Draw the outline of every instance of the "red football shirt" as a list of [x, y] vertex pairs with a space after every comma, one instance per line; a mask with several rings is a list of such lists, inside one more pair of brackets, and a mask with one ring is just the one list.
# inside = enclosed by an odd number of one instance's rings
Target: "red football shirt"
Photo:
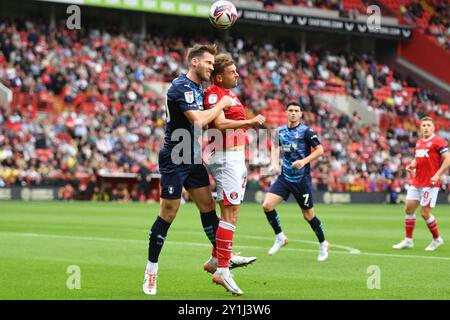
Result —
[[[215, 104], [220, 101], [223, 96], [227, 95], [235, 100], [235, 104], [223, 111], [226, 119], [235, 120], [246, 120], [246, 117], [244, 107], [237, 96], [233, 91], [222, 88], [216, 85], [212, 85], [204, 91], [204, 101], [203, 105], [205, 109], [208, 109]], [[248, 138], [245, 127], [241, 129], [233, 130], [225, 130], [225, 132], [222, 132], [223, 144], [223, 151], [226, 147], [239, 146], [248, 144]], [[213, 122], [209, 123], [209, 128], [216, 128]], [[211, 144], [215, 139], [210, 139]]]
[[433, 186], [431, 184], [430, 180], [438, 170], [441, 164], [441, 154], [448, 151], [448, 144], [443, 138], [433, 135], [427, 139], [419, 139], [416, 144], [415, 151], [416, 169], [416, 173], [413, 179], [412, 184], [413, 186], [418, 188], [429, 187], [440, 187], [440, 182]]

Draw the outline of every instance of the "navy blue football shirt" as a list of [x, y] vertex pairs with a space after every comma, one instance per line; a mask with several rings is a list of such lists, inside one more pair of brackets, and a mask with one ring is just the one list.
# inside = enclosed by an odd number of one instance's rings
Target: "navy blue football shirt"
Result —
[[311, 178], [310, 174], [311, 170], [309, 163], [300, 169], [295, 168], [291, 165], [297, 160], [303, 159], [310, 155], [311, 149], [321, 144], [315, 132], [309, 127], [303, 124], [300, 124], [292, 129], [285, 125], [278, 128], [279, 140], [280, 146], [282, 150], [282, 175], [287, 181], [294, 182], [299, 182]]
[[[191, 149], [191, 154], [194, 158], [194, 150], [199, 150], [198, 142], [196, 141], [194, 133], [194, 126], [183, 113], [190, 110], [203, 110], [203, 91], [202, 86], [189, 79], [185, 74], [181, 74], [180, 76], [173, 80], [166, 96], [167, 116], [166, 121], [164, 145], [164, 152], [170, 153], [172, 150], [180, 141], [172, 140], [172, 137], [175, 130], [180, 129], [186, 130], [189, 134]], [[193, 144], [197, 144], [196, 148]]]

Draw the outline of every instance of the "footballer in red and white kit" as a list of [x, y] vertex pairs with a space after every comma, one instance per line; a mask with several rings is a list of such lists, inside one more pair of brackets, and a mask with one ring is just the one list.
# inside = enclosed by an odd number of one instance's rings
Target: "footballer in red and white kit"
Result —
[[[245, 163], [245, 147], [248, 143], [248, 137], [245, 128], [221, 130], [213, 123], [208, 126], [209, 140], [209, 144], [213, 144], [212, 151], [212, 155], [208, 162], [208, 167], [216, 182], [217, 197], [217, 201], [224, 201], [224, 205], [239, 205], [243, 200], [246, 187], [247, 171]], [[225, 95], [231, 97], [234, 101], [234, 105], [223, 112], [226, 119], [238, 121], [246, 120], [244, 107], [234, 92], [220, 87], [216, 85], [213, 85], [205, 91], [204, 98], [204, 106], [206, 109], [214, 105]], [[217, 129], [221, 131], [213, 135], [211, 129]]]
[[408, 191], [407, 199], [420, 201], [420, 206], [427, 206], [434, 208], [436, 203], [438, 194], [440, 187], [440, 180], [434, 181], [432, 183], [432, 178], [438, 170], [442, 161], [442, 154], [448, 151], [448, 144], [444, 139], [433, 134], [430, 138], [422, 138], [417, 141], [415, 149], [415, 165], [416, 171], [412, 181], [412, 184]]
[[443, 244], [443, 240], [440, 236], [437, 221], [431, 213], [431, 208], [435, 207], [440, 187], [440, 177], [450, 166], [450, 154], [447, 141], [439, 137], [434, 134], [435, 129], [433, 119], [429, 117], [421, 118], [421, 126], [422, 138], [417, 141], [415, 149], [415, 158], [405, 169], [413, 175], [412, 183], [407, 192], [405, 210], [405, 226], [406, 236], [404, 240], [392, 247], [396, 249], [413, 248], [413, 234], [416, 220], [415, 211], [420, 203], [421, 209], [421, 214], [425, 221], [433, 237], [432, 243], [424, 250], [429, 251], [433, 251]]
[[244, 107], [235, 93], [230, 90], [237, 86], [239, 76], [233, 59], [228, 54], [220, 54], [215, 57], [214, 70], [212, 74], [213, 85], [204, 91], [204, 108], [208, 109], [212, 107], [225, 96], [229, 96], [233, 101], [232, 105], [224, 110], [214, 121], [210, 123], [208, 129], [209, 145], [212, 145], [212, 154], [208, 161], [208, 168], [215, 180], [217, 192], [217, 201], [220, 205], [221, 211], [219, 226], [216, 233], [216, 247], [212, 252], [211, 259], [204, 263], [204, 268], [207, 272], [210, 264], [217, 263], [217, 270], [213, 275], [213, 282], [222, 286], [233, 294], [242, 295], [242, 291], [235, 283], [229, 270], [229, 263], [231, 256], [234, 233], [240, 204], [244, 197], [247, 175], [247, 169], [245, 163], [245, 147], [248, 143], [246, 128], [263, 124], [266, 120], [261, 114], [247, 121]]

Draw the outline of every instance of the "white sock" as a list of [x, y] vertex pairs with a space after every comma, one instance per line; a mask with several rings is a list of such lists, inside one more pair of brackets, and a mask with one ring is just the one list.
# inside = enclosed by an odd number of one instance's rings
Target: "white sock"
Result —
[[227, 230], [233, 231], [234, 232], [236, 230], [236, 226], [232, 224], [222, 220], [221, 221], [220, 219], [219, 226]]
[[430, 215], [430, 216], [426, 221], [427, 224], [431, 224], [434, 220], [435, 222], [435, 219], [433, 215]]
[[212, 256], [211, 255], [210, 260], [212, 263], [217, 263], [217, 258]]
[[229, 275], [230, 273], [230, 272], [229, 268], [217, 268], [217, 271], [222, 274], [225, 275]]
[[146, 269], [147, 274], [148, 273], [157, 273], [158, 271], [158, 263], [153, 263], [149, 261], [148, 261]]
[[281, 232], [276, 235], [277, 239], [282, 240], [284, 241], [286, 238], [286, 237], [283, 232]]

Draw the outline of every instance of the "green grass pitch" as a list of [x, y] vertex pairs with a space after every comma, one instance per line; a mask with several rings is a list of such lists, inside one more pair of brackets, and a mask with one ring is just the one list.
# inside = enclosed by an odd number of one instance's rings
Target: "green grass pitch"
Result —
[[[274, 234], [258, 204], [244, 204], [241, 209], [233, 251], [259, 258], [252, 266], [233, 270], [236, 281], [244, 292], [242, 297], [234, 297], [219, 286], [211, 284], [211, 275], [202, 270], [203, 263], [210, 255], [210, 245], [202, 229], [198, 211], [193, 204], [183, 204], [170, 230], [159, 261], [158, 296], [147, 296], [142, 293], [143, 274], [147, 256], [148, 231], [158, 212], [158, 204], [30, 202], [0, 202], [0, 299], [167, 299], [176, 300], [205, 299], [267, 300], [276, 299], [450, 299], [450, 206], [439, 205], [434, 210], [442, 236], [447, 242], [435, 252], [423, 251], [432, 238], [418, 212], [415, 234], [415, 249], [395, 251], [390, 247], [404, 236], [402, 206], [374, 205], [316, 205], [316, 212], [323, 223], [327, 238], [332, 245], [329, 258], [325, 263], [316, 261], [318, 248], [315, 236], [295, 205], [283, 204], [278, 208], [283, 228], [291, 242], [273, 257], [266, 254], [274, 239]], [[80, 289], [68, 289], [68, 267], [74, 265], [80, 268]], [[373, 276], [371, 265], [380, 270], [380, 289], [369, 289]]]

